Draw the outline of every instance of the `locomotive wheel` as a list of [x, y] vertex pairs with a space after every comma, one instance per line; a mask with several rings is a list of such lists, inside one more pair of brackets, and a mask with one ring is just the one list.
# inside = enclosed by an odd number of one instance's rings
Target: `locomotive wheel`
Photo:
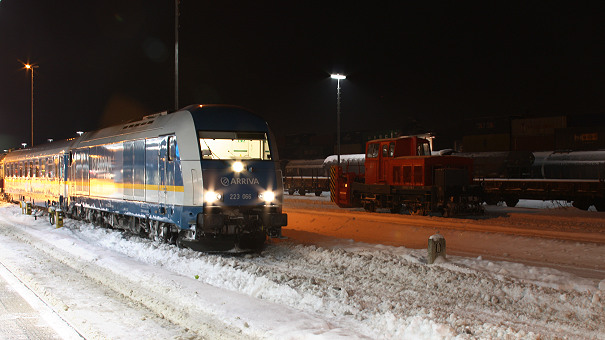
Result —
[[485, 199], [485, 203], [488, 205], [497, 205], [499, 201], [498, 199], [492, 198], [490, 197]]
[[288, 190], [288, 194], [290, 195], [294, 195], [295, 191], [293, 188], [289, 188]]
[[425, 207], [418, 206], [420, 207], [416, 207], [411, 210], [411, 215], [413, 215], [426, 216], [427, 214], [425, 209], [423, 208]]
[[454, 215], [453, 208], [448, 206], [447, 206], [443, 208], [442, 216], [445, 218], [452, 217]]
[[572, 206], [573, 206], [581, 210], [587, 211], [589, 208], [591, 204], [588, 201], [584, 200], [575, 200], [577, 201], [573, 201]]
[[509, 198], [505, 199], [505, 202], [508, 207], [515, 207], [519, 201], [519, 199], [517, 198]]
[[370, 202], [365, 202], [363, 205], [364, 210], [368, 212], [375, 212], [376, 210], [376, 205]]
[[304, 196], [305, 196], [306, 192], [306, 190], [304, 189], [299, 189], [298, 191], [299, 195]]
[[[173, 232], [169, 231], [167, 240], [169, 244], [176, 245], [177, 243], [179, 234], [177, 232]], [[168, 230], [168, 227], [164, 227], [167, 228]]]
[[145, 238], [145, 237], [149, 237], [150, 233], [145, 229], [145, 227], [144, 223], [141, 223], [139, 227], [138, 234], [138, 236]]
[[151, 240], [160, 242], [166, 239], [167, 237], [166, 233], [165, 232], [167, 228], [160, 226], [160, 222], [156, 221], [150, 221], [149, 230], [149, 237]]
[[402, 205], [395, 205], [391, 207], [390, 210], [391, 213], [396, 214], [401, 213], [402, 209]]
[[605, 210], [605, 199], [603, 199], [595, 201], [594, 205], [597, 211], [602, 212], [604, 212]]
[[315, 196], [319, 197], [320, 195], [321, 197], [322, 192], [323, 191], [315, 191]]
[[100, 220], [101, 220], [98, 213], [96, 211], [92, 210], [90, 210], [91, 214], [91, 221], [94, 226], [98, 227], [102, 226], [100, 224]]

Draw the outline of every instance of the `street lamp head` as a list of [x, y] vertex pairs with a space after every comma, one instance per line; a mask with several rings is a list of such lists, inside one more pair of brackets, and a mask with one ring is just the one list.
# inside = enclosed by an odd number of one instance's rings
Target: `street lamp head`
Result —
[[30, 70], [32, 71], [36, 68], [38, 68], [38, 65], [27, 63], [20, 61], [20, 62], [26, 70]]
[[331, 74], [331, 78], [334, 79], [341, 80], [346, 79], [346, 76], [341, 74]]

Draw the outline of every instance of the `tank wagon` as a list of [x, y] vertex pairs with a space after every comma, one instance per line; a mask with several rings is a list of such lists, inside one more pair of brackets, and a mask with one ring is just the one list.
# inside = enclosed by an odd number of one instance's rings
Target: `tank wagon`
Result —
[[438, 212], [448, 217], [463, 212], [481, 212], [481, 191], [478, 185], [473, 184], [473, 159], [454, 156], [432, 156], [429, 141], [418, 137], [400, 137], [398, 138], [371, 140], [366, 144], [365, 173], [359, 174], [352, 171], [343, 171], [343, 166], [333, 166], [331, 172], [331, 198], [339, 207], [362, 207], [369, 212], [381, 208], [389, 209], [394, 213], [405, 209], [414, 214], [426, 215], [431, 212]]
[[6, 197], [11, 200], [28, 200], [38, 207], [58, 206], [70, 217], [149, 236], [153, 239], [169, 242], [199, 250], [255, 249], [261, 247], [267, 237], [281, 237], [281, 227], [287, 225], [287, 216], [282, 212], [283, 186], [275, 140], [266, 122], [254, 113], [240, 107], [220, 105], [193, 105], [172, 113], [161, 113], [144, 117], [142, 120], [86, 133], [76, 139], [51, 143], [37, 147], [10, 152], [0, 163], [4, 171]]

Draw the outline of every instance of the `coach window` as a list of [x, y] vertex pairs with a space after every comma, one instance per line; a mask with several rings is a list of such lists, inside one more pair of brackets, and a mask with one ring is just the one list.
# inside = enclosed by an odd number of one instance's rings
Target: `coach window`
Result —
[[389, 146], [389, 157], [393, 157], [394, 155], [395, 147], [395, 143], [393, 142], [391, 142]]
[[387, 157], [388, 155], [388, 144], [383, 144], [382, 147], [382, 157]]

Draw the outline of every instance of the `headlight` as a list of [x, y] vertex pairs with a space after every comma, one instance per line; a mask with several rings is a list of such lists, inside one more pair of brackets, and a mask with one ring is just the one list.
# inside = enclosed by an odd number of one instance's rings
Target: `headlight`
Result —
[[208, 203], [213, 203], [221, 200], [222, 196], [221, 194], [213, 191], [207, 191], [204, 196], [205, 202]]
[[275, 196], [274, 192], [270, 191], [265, 191], [267, 192], [261, 193], [259, 195], [259, 199], [263, 200], [267, 203], [270, 203], [274, 201], [275, 200]]
[[242, 162], [237, 161], [232, 164], [232, 170], [237, 173], [242, 172], [244, 168], [244, 166]]

